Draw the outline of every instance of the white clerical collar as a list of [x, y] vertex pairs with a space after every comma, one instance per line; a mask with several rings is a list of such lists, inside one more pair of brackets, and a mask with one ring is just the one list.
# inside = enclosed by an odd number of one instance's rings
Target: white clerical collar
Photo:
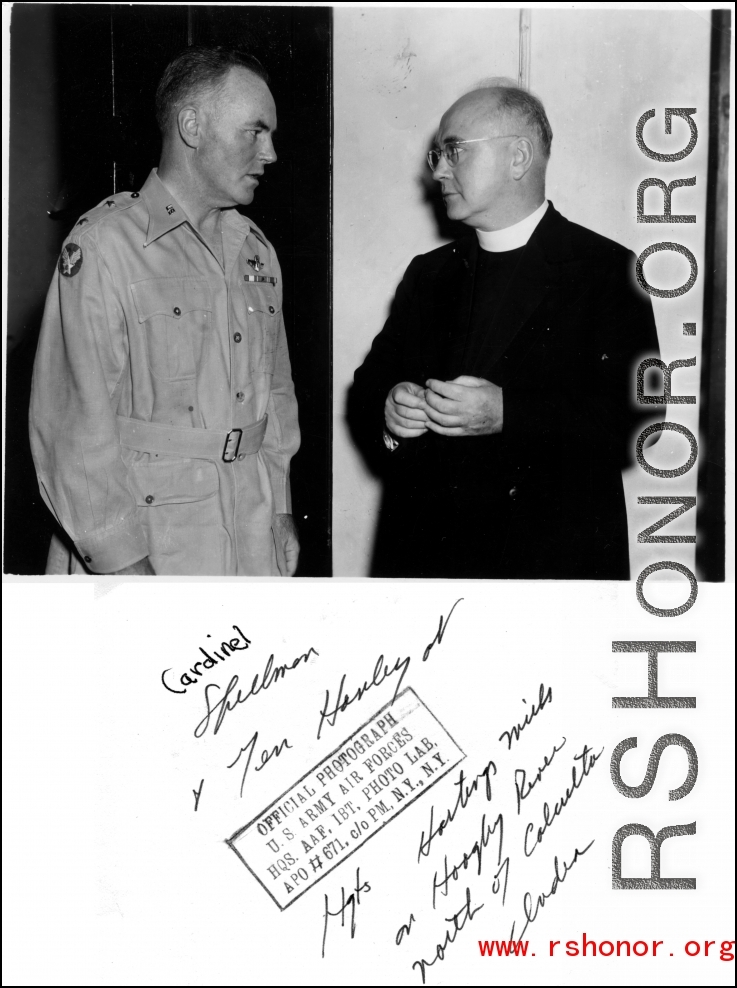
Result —
[[519, 222], [504, 229], [493, 231], [475, 230], [482, 250], [493, 252], [502, 252], [516, 249], [526, 244], [548, 208], [549, 203], [546, 199], [541, 206], [528, 216]]

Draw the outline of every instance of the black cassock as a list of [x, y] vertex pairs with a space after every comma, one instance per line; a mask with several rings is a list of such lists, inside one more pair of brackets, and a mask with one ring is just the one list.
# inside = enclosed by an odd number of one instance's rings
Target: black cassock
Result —
[[[635, 255], [624, 247], [562, 217], [551, 204], [525, 247], [497, 255], [480, 250], [475, 233], [412, 260], [399, 287], [387, 322], [355, 376], [347, 405], [352, 434], [369, 462], [385, 481], [371, 575], [398, 577], [585, 579], [629, 579], [628, 534], [621, 471], [632, 460], [636, 435], [647, 423], [636, 403], [636, 376], [639, 360], [659, 354], [650, 297], [635, 283]], [[443, 437], [432, 432], [400, 442], [392, 452], [384, 444], [384, 402], [391, 388], [405, 380], [424, 386], [429, 377], [448, 381], [462, 374], [483, 378], [503, 388], [503, 429], [497, 436]]]

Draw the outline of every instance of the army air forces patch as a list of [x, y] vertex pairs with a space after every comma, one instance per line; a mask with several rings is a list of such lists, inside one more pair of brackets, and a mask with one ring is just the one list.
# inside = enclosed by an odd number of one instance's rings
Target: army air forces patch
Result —
[[60, 272], [63, 276], [70, 277], [76, 275], [82, 266], [83, 258], [81, 247], [73, 243], [64, 245], [59, 260], [58, 267]]

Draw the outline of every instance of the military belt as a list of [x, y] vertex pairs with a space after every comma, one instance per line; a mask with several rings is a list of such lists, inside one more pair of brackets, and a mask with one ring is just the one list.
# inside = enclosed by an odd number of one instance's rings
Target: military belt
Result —
[[246, 455], [257, 453], [261, 447], [266, 429], [268, 416], [264, 417], [255, 423], [234, 428], [228, 431], [223, 430], [174, 427], [117, 416], [121, 445], [142, 452], [170, 454], [194, 458], [230, 462]]

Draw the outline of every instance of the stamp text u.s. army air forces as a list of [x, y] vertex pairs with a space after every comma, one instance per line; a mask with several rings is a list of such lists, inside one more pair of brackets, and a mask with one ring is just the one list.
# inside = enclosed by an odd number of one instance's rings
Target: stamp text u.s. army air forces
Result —
[[464, 752], [409, 686], [249, 823], [235, 833], [226, 841], [280, 908], [284, 910], [465, 759]]

